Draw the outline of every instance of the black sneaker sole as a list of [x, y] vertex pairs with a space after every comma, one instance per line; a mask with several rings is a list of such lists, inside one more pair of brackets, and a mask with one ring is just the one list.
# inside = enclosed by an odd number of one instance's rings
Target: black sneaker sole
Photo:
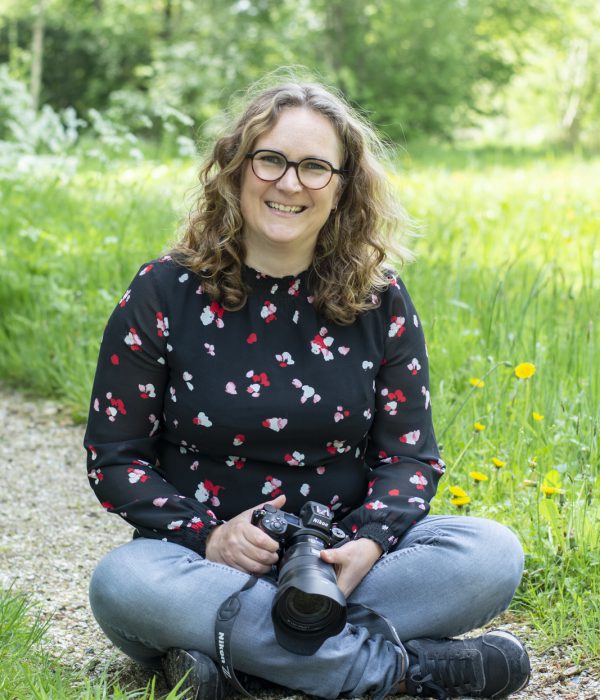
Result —
[[222, 700], [224, 693], [223, 680], [214, 662], [209, 657], [196, 651], [188, 651], [181, 649], [170, 649], [161, 660], [165, 676], [170, 686], [174, 687], [185, 677], [178, 691], [187, 690], [186, 700]]

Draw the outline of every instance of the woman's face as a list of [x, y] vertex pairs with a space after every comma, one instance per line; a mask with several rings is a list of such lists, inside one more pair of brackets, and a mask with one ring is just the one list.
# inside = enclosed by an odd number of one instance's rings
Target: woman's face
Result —
[[[254, 263], [263, 253], [270, 257], [282, 255], [287, 259], [308, 265], [313, 255], [319, 233], [338, 201], [340, 189], [340, 176], [334, 174], [328, 185], [321, 190], [309, 190], [300, 183], [294, 168], [290, 167], [280, 180], [267, 183], [255, 176], [249, 159], [243, 170], [241, 189], [241, 210], [244, 220], [244, 235], [248, 256]], [[252, 152], [261, 149], [273, 150], [284, 154], [289, 161], [299, 161], [308, 157], [319, 158], [328, 161], [336, 168], [341, 168], [343, 155], [342, 145], [331, 122], [319, 113], [304, 107], [296, 107], [283, 110], [274, 126], [259, 137], [252, 146]]]

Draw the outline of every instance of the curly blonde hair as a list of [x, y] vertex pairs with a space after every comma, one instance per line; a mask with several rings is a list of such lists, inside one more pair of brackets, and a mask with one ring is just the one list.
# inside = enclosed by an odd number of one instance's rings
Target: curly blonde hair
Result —
[[343, 147], [341, 193], [337, 207], [330, 215], [319, 234], [309, 274], [309, 283], [315, 307], [327, 320], [344, 325], [352, 323], [358, 314], [374, 307], [373, 294], [386, 288], [389, 283], [384, 264], [389, 250], [394, 254], [394, 262], [401, 264], [413, 256], [391, 237], [408, 230], [408, 218], [393, 192], [381, 162], [386, 151], [373, 129], [350, 108], [341, 97], [315, 83], [287, 82], [263, 90], [253, 98], [230, 131], [217, 140], [199, 172], [201, 190], [182, 237], [170, 253], [180, 264], [202, 276], [204, 290], [228, 310], [238, 310], [245, 305], [249, 291], [244, 282], [242, 274], [246, 252], [243, 233], [244, 223], [240, 207], [241, 178], [247, 155], [258, 137], [273, 127], [282, 111], [289, 108], [306, 107], [322, 115], [331, 122]]

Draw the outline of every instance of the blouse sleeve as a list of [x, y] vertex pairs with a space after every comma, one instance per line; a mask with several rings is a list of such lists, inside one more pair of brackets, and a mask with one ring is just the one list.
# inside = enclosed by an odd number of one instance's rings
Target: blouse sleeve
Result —
[[340, 523], [357, 537], [366, 537], [375, 540], [386, 552], [396, 544], [405, 531], [429, 512], [429, 503], [435, 494], [438, 482], [445, 469], [437, 448], [432, 422], [429, 389], [428, 361], [425, 341], [418, 316], [406, 289], [399, 279], [392, 277], [390, 286], [385, 295], [389, 298], [380, 310], [384, 315], [386, 339], [384, 357], [375, 381], [375, 415], [369, 434], [365, 459], [370, 470], [367, 497], [364, 503]]
[[180, 495], [172, 484], [165, 480], [157, 456], [157, 445], [162, 428], [163, 401], [169, 375], [168, 358], [169, 323], [167, 309], [160, 297], [158, 277], [162, 262], [154, 262], [142, 267], [116, 307], [108, 322], [101, 344], [84, 444], [87, 452], [87, 471], [92, 488], [105, 509], [122, 517], [145, 537], [165, 539], [183, 545], [204, 555], [207, 535], [218, 522], [213, 512], [195, 499]]

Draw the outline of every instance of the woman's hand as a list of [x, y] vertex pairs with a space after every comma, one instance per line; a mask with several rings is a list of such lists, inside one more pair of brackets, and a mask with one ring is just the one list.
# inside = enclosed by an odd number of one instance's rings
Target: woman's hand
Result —
[[320, 556], [322, 560], [335, 566], [338, 586], [347, 599], [380, 557], [383, 551], [381, 547], [375, 541], [365, 538], [361, 538], [356, 540], [352, 540], [338, 548], [322, 550]]
[[[241, 513], [227, 522], [214, 528], [207, 539], [206, 548], [206, 559], [211, 561], [225, 564], [247, 573], [261, 575], [268, 573], [273, 565], [277, 563], [279, 544], [259, 528], [251, 523], [251, 519], [253, 511], [264, 506], [264, 502]], [[286, 499], [285, 495], [281, 495], [273, 500], [266, 502], [279, 509], [284, 506]]]

